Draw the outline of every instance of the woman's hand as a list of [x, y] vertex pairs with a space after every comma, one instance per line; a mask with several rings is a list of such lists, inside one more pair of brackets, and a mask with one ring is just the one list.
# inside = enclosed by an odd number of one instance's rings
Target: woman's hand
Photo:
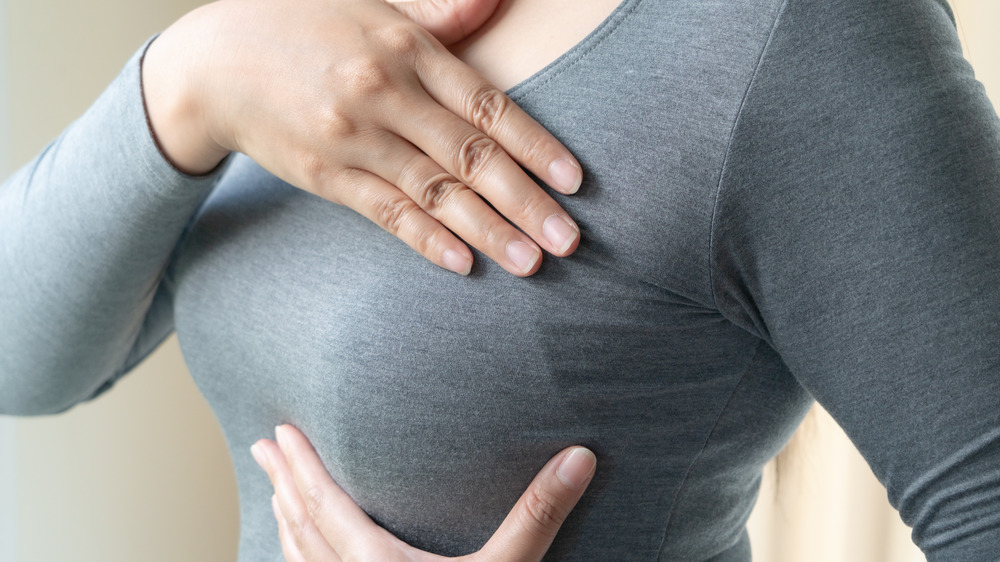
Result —
[[[152, 127], [163, 152], [181, 169], [194, 174], [210, 171], [231, 151], [244, 152], [268, 170], [293, 185], [360, 212], [440, 266], [466, 275], [472, 266], [472, 254], [455, 234], [516, 275], [531, 275], [540, 266], [541, 248], [561, 257], [573, 252], [578, 242], [579, 229], [558, 204], [528, 177], [518, 163], [564, 194], [576, 192], [582, 179], [580, 167], [568, 150], [476, 72], [450, 54], [438, 40], [455, 41], [481, 25], [491, 15], [499, 0], [424, 0], [391, 4], [381, 0], [224, 0], [193, 10], [152, 42], [143, 62], [144, 94]], [[437, 38], [417, 23], [425, 24]]]
[[[272, 502], [285, 557], [288, 562], [331, 562], [345, 560], [414, 561], [441, 561], [447, 559], [411, 547], [374, 523], [332, 479], [306, 438], [293, 426], [283, 425], [276, 429], [277, 443], [261, 439], [251, 449], [255, 460], [266, 470], [275, 490]], [[559, 453], [545, 465], [513, 508], [492, 538], [478, 552], [456, 559], [468, 561], [522, 561], [541, 560], [564, 520], [580, 498], [594, 475], [597, 460], [590, 451], [582, 447], [571, 447]]]

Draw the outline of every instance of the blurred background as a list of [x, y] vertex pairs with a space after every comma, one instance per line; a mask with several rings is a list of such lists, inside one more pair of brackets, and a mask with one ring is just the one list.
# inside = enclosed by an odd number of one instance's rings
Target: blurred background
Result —
[[[159, 351], [100, 400], [55, 417], [32, 419], [0, 418], [0, 562], [55, 562], [214, 561], [235, 560], [238, 529], [237, 500], [228, 452], [214, 418], [188, 376], [173, 337]], [[124, 0], [0, 0], [0, 173], [3, 177], [31, 158], [94, 100], [144, 40], [202, 2], [195, 0], [128, 1]], [[750, 524], [756, 560], [768, 562], [906, 562], [924, 559], [909, 540], [909, 531], [887, 503], [885, 491], [831, 419], [818, 407], [807, 419], [776, 479], [773, 464], [765, 471], [765, 484]], [[993, 100], [1000, 100], [1000, 3], [995, 0], [951, 0], [968, 57]]]

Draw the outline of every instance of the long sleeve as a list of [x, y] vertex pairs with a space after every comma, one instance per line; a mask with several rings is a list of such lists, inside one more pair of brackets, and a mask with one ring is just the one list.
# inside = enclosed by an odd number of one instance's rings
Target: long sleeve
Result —
[[714, 284], [719, 305], [732, 320], [764, 339], [779, 353], [797, 379], [837, 419], [886, 486], [891, 501], [930, 560], [995, 560], [1000, 548], [1000, 122], [962, 54], [949, 9], [944, 1], [816, 2], [805, 0], [787, 4], [746, 98], [722, 180], [713, 235]]
[[0, 189], [0, 413], [21, 415], [58, 412], [100, 393], [156, 346], [173, 329], [169, 298], [163, 291], [153, 301], [173, 249], [187, 222], [212, 188], [220, 172], [197, 178], [178, 173], [159, 153], [148, 127], [141, 93], [140, 66], [145, 47], [139, 50], [94, 105], [36, 158], [9, 178]]

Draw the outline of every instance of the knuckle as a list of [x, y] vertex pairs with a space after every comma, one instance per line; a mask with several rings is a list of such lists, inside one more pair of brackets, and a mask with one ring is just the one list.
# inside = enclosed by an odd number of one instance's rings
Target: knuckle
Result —
[[309, 523], [300, 513], [293, 516], [285, 516], [285, 520], [288, 531], [297, 546], [301, 549], [305, 548], [306, 536], [306, 530]]
[[295, 159], [297, 163], [299, 170], [307, 188], [314, 190], [318, 190], [321, 185], [326, 172], [326, 163], [324, 158], [316, 152], [311, 150], [305, 150], [298, 153]]
[[322, 138], [328, 142], [341, 142], [346, 138], [356, 135], [359, 131], [358, 125], [354, 117], [348, 112], [336, 107], [331, 104], [321, 111], [317, 117], [319, 132]]
[[402, 55], [408, 58], [422, 48], [426, 46], [427, 42], [426, 34], [422, 28], [416, 25], [403, 24], [384, 27], [377, 31], [380, 40], [390, 51], [398, 55]]
[[417, 203], [424, 209], [431, 213], [436, 211], [445, 205], [448, 200], [457, 192], [464, 188], [464, 185], [453, 178], [445, 174], [441, 174], [427, 179], [417, 191]]
[[307, 512], [313, 520], [319, 519], [324, 512], [324, 507], [326, 503], [325, 495], [319, 487], [311, 486], [301, 492], [302, 498]]
[[358, 191], [363, 174], [360, 170], [353, 168], [346, 167], [340, 168], [331, 173], [324, 173], [316, 179], [315, 187], [313, 192], [323, 198], [338, 204], [343, 204], [345, 200], [345, 195], [349, 193]]
[[304, 535], [293, 531], [292, 534], [292, 539], [296, 549], [299, 552], [309, 552], [309, 542]]
[[431, 249], [437, 246], [435, 243], [437, 236], [434, 229], [426, 228], [418, 228], [413, 235], [412, 246], [422, 255], [427, 256], [431, 256]]
[[539, 135], [530, 135], [528, 138], [522, 139], [519, 144], [519, 148], [524, 162], [535, 163], [546, 163], [552, 160], [552, 152], [550, 144], [543, 138]]
[[501, 219], [484, 221], [479, 224], [476, 234], [478, 239], [483, 241], [484, 247], [501, 247], [509, 235], [509, 225]]
[[380, 225], [392, 235], [397, 236], [413, 209], [414, 205], [412, 201], [402, 198], [383, 198], [375, 202], [374, 214], [379, 225]]
[[494, 141], [482, 133], [471, 135], [463, 141], [458, 151], [458, 169], [465, 178], [476, 178], [487, 170], [489, 163], [494, 161], [501, 154], [502, 150]]
[[559, 526], [563, 523], [564, 517], [562, 512], [554, 495], [538, 486], [533, 486], [527, 495], [525, 504], [529, 526], [537, 532], [545, 536], [555, 536]]
[[535, 198], [528, 197], [520, 199], [516, 202], [516, 207], [508, 212], [508, 216], [514, 223], [523, 224], [530, 222], [531, 218], [543, 213], [538, 212], [543, 208], [543, 203]]
[[503, 92], [491, 86], [485, 85], [477, 88], [470, 93], [468, 104], [473, 125], [484, 131], [490, 131], [501, 121], [508, 111], [511, 102]]
[[340, 79], [347, 87], [363, 97], [370, 97], [379, 95], [389, 90], [393, 84], [391, 73], [382, 60], [374, 56], [362, 56], [344, 63], [340, 69]]

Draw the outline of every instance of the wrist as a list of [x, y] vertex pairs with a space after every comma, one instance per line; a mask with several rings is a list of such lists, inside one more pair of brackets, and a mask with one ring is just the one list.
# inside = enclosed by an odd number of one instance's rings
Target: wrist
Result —
[[185, 44], [190, 45], [175, 28], [180, 21], [151, 42], [141, 61], [142, 93], [151, 134], [164, 157], [178, 170], [189, 175], [201, 175], [210, 172], [229, 154], [229, 150], [216, 141], [210, 129], [210, 113], [202, 96], [205, 89], [198, 79], [195, 65], [199, 63], [199, 58], [183, 48]]

